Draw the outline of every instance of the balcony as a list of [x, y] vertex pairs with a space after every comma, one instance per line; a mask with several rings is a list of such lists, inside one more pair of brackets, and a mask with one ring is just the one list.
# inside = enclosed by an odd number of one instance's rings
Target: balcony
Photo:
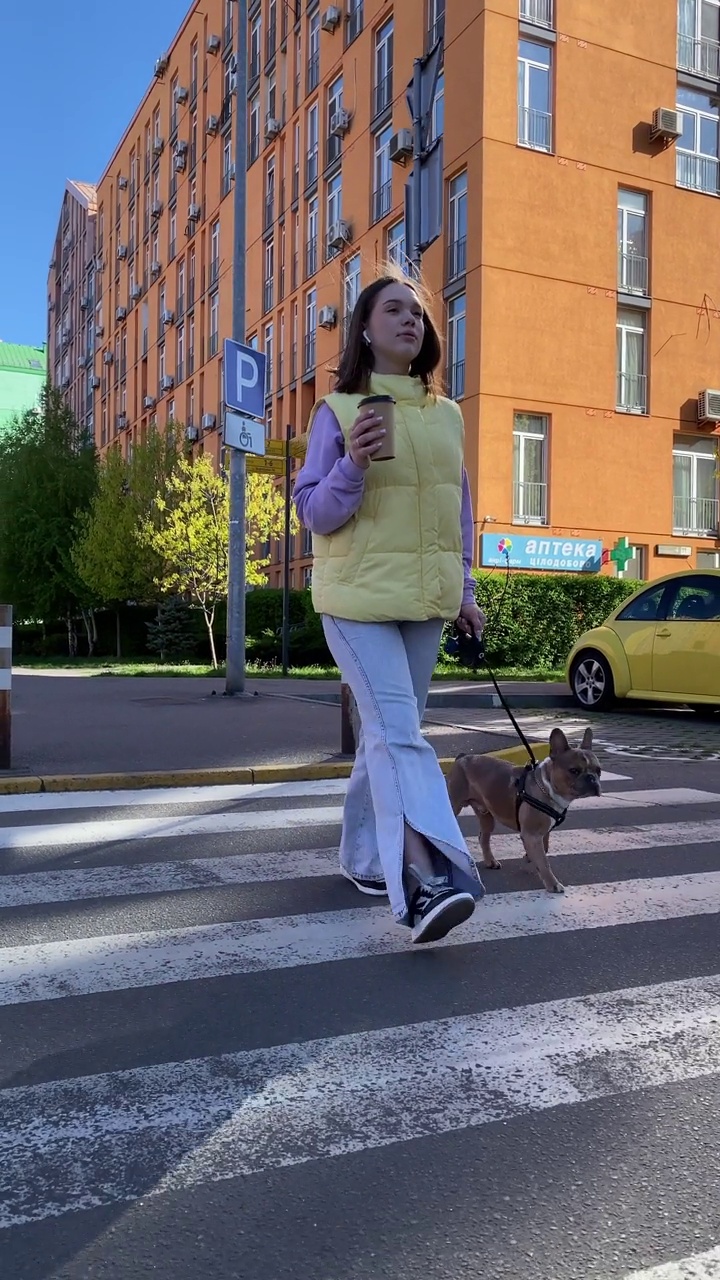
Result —
[[266, 63], [270, 63], [275, 56], [277, 41], [277, 27], [275, 22], [271, 22], [268, 26], [266, 34], [266, 44], [265, 53]]
[[678, 186], [704, 192], [708, 194], [718, 195], [720, 188], [720, 162], [717, 158], [678, 150], [676, 157], [676, 180]]
[[233, 22], [231, 17], [225, 24], [223, 34], [223, 43], [225, 50], [233, 44]]
[[223, 172], [222, 177], [222, 196], [224, 197], [228, 195], [232, 187], [234, 175], [234, 168], [232, 166]]
[[305, 278], [307, 279], [314, 276], [317, 272], [318, 266], [318, 242], [316, 236], [306, 242], [305, 255]]
[[308, 374], [314, 371], [316, 363], [316, 336], [313, 331], [305, 336], [304, 345], [304, 357], [303, 370], [304, 374]]
[[273, 293], [274, 295], [273, 279], [269, 278], [264, 281], [263, 288], [263, 310], [265, 314], [273, 308]]
[[465, 360], [458, 360], [451, 364], [448, 371], [448, 381], [450, 398], [459, 399], [464, 395], [465, 389]]
[[307, 68], [306, 91], [307, 94], [312, 93], [319, 83], [320, 64], [319, 51], [310, 57]]
[[259, 79], [261, 70], [260, 54], [258, 50], [249, 58], [248, 69], [248, 81], [250, 87]]
[[520, 107], [518, 117], [518, 144], [521, 146], [549, 153], [552, 149], [552, 116], [548, 113], [543, 112], [530, 108]]
[[327, 167], [341, 159], [342, 151], [342, 137], [332, 134], [328, 136], [326, 144], [325, 163]]
[[520, 20], [548, 29], [553, 29], [553, 0], [520, 0]]
[[648, 258], [637, 254], [625, 252], [620, 250], [618, 261], [618, 290], [623, 293], [635, 294], [642, 296], [648, 296]]
[[372, 194], [372, 223], [377, 222], [387, 215], [392, 207], [392, 181], [389, 180], [376, 189]]
[[306, 160], [306, 187], [309, 188], [317, 182], [318, 178], [318, 157], [319, 151], [316, 143], [308, 153]]
[[188, 284], [187, 306], [189, 311], [194, 306], [195, 300], [195, 275], [189, 277]]
[[217, 283], [219, 276], [219, 256], [217, 257], [213, 257], [210, 264], [209, 279], [209, 287], [213, 287]]
[[272, 228], [274, 220], [274, 191], [270, 191], [265, 197], [264, 206], [263, 228], [266, 232]]
[[183, 317], [185, 310], [185, 301], [183, 293], [179, 293], [177, 297], [175, 310], [176, 314], [176, 319], [179, 320]]
[[466, 274], [467, 244], [466, 237], [459, 237], [449, 242], [447, 249], [447, 282], [451, 282]]
[[375, 86], [373, 93], [373, 117], [377, 116], [391, 106], [393, 90], [393, 74], [391, 69]]
[[647, 376], [643, 374], [618, 372], [617, 377], [617, 410], [621, 412], [643, 414], [647, 412]]
[[698, 39], [684, 34], [678, 34], [677, 63], [677, 68], [716, 82], [720, 81], [720, 44], [716, 41], [703, 37]]
[[348, 14], [346, 26], [346, 47], [354, 41], [361, 34], [363, 27], [363, 9], [362, 0], [360, 0]]
[[540, 482], [516, 482], [513, 486], [513, 523], [544, 525], [548, 524], [547, 505], [547, 484]]
[[675, 495], [673, 501], [673, 533], [677, 535], [694, 535], [716, 537], [720, 523], [720, 502], [716, 499], [707, 498], [699, 499]]
[[194, 372], [195, 363], [194, 358], [194, 347], [190, 346], [188, 350], [187, 365], [187, 374], [189, 378]]
[[217, 354], [219, 345], [219, 339], [217, 331], [210, 332], [208, 349], [209, 357], [213, 357]]
[[178, 360], [176, 364], [175, 385], [177, 386], [183, 382], [185, 376], [184, 363], [182, 360]]

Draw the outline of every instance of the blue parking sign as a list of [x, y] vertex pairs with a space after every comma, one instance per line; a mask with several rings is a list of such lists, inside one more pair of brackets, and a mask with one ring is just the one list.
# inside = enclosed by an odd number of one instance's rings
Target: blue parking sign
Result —
[[223, 379], [224, 383], [224, 401], [226, 408], [237, 413], [260, 420], [265, 418], [266, 360], [265, 353], [231, 339], [224, 339]]

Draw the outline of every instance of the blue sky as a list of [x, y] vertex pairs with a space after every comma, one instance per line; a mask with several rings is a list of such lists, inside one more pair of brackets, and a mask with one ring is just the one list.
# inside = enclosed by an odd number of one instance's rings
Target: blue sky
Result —
[[3, 121], [0, 160], [0, 339], [8, 342], [41, 343], [45, 340], [47, 271], [66, 178], [96, 183], [150, 81], [155, 58], [170, 44], [190, 4], [190, 0], [123, 0], [122, 5], [100, 0], [13, 0], [2, 7], [0, 60], [0, 117]]

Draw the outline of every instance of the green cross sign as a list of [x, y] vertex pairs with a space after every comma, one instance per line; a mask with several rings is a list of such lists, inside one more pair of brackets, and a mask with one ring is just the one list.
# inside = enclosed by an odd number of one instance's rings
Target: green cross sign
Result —
[[625, 572], [628, 562], [634, 558], [635, 554], [635, 548], [630, 545], [626, 535], [617, 540], [614, 547], [610, 553], [610, 558], [616, 565], [619, 574]]

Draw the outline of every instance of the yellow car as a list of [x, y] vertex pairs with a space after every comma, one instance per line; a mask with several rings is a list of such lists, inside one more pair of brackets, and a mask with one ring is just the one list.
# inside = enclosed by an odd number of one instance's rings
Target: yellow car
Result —
[[619, 606], [601, 626], [589, 630], [578, 639], [567, 660], [567, 678], [576, 703], [586, 711], [606, 709], [619, 697], [689, 705], [701, 713], [720, 706], [720, 570], [690, 570], [671, 575], [647, 584]]

